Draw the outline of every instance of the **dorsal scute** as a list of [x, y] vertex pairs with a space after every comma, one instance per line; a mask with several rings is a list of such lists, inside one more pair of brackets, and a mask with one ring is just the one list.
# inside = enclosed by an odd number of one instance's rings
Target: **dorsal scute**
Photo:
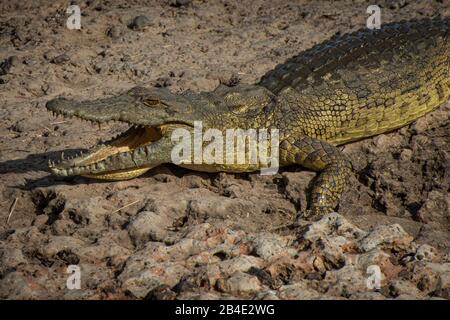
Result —
[[[350, 69], [359, 65], [365, 65], [368, 69], [376, 68], [379, 64], [396, 58], [396, 53], [402, 49], [403, 44], [408, 43], [410, 47], [414, 49], [414, 45], [432, 47], [436, 37], [449, 38], [450, 26], [449, 18], [442, 19], [426, 19], [396, 22], [384, 25], [380, 30], [361, 29], [354, 32], [342, 35], [336, 35], [327, 41], [319, 44], [289, 59], [284, 63], [277, 66], [262, 77], [258, 84], [277, 94], [288, 86], [292, 87], [300, 91], [321, 82], [323, 78], [344, 69]], [[422, 37], [427, 33], [427, 38]]]

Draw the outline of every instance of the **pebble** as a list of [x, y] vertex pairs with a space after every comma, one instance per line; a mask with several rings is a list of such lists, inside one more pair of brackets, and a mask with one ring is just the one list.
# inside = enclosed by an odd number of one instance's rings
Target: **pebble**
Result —
[[143, 15], [139, 15], [141, 16], [136, 16], [128, 25], [129, 28], [133, 30], [140, 31], [144, 29], [146, 27], [150, 25], [150, 20], [147, 16]]
[[64, 54], [59, 55], [55, 57], [51, 60], [52, 63], [57, 64], [63, 64], [69, 61], [70, 61], [70, 59], [68, 55], [64, 53]]
[[240, 272], [235, 272], [226, 282], [226, 288], [227, 288], [226, 292], [233, 294], [249, 294], [261, 291], [261, 285], [257, 277], [255, 276]]

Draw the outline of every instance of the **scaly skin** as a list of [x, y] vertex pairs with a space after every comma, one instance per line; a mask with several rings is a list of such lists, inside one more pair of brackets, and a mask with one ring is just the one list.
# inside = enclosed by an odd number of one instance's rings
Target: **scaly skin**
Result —
[[[447, 101], [450, 94], [450, 63], [449, 18], [388, 24], [380, 30], [363, 30], [333, 38], [302, 53], [267, 73], [257, 85], [219, 86], [214, 92], [173, 94], [164, 89], [135, 88], [121, 96], [85, 102], [75, 102], [64, 99], [56, 99], [47, 103], [47, 108], [55, 113], [98, 122], [119, 121], [139, 126], [126, 132], [122, 136], [92, 150], [89, 154], [50, 165], [52, 173], [59, 175], [80, 175], [104, 179], [120, 180], [135, 177], [160, 164], [171, 162], [171, 151], [175, 144], [169, 138], [174, 129], [183, 128], [192, 133], [194, 121], [202, 121], [203, 129], [216, 128], [225, 134], [226, 129], [275, 128], [280, 130], [280, 166], [296, 164], [320, 172], [313, 187], [308, 211], [302, 214], [305, 218], [315, 219], [336, 209], [351, 171], [351, 163], [335, 146], [396, 129], [406, 125]], [[244, 172], [257, 170], [264, 165], [208, 164], [202, 163], [183, 166], [200, 171]]]

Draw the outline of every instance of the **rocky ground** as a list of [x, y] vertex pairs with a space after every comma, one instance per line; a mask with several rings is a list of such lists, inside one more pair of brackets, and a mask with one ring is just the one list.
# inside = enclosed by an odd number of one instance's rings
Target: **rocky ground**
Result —
[[[211, 90], [220, 83], [241, 82], [252, 83], [277, 64], [291, 56], [333, 35], [365, 27], [367, 1], [199, 1], [195, 0], [127, 1], [72, 1], [82, 9], [81, 31], [66, 29], [67, 1], [1, 1], [0, 9], [0, 299], [115, 299], [119, 298], [178, 299], [239, 298], [272, 299], [406, 299], [450, 298], [450, 162], [449, 158], [450, 128], [448, 104], [401, 130], [345, 146], [344, 150], [353, 161], [354, 171], [349, 188], [338, 211], [314, 223], [301, 222], [297, 228], [291, 227], [297, 213], [305, 208], [308, 185], [315, 174], [296, 167], [288, 168], [273, 176], [254, 174], [201, 174], [169, 165], [156, 168], [140, 178], [121, 182], [102, 182], [81, 178], [62, 179], [49, 176], [45, 165], [49, 159], [57, 159], [62, 150], [67, 156], [123, 129], [107, 125], [102, 130], [76, 120], [56, 120], [44, 110], [45, 102], [58, 95], [87, 99], [120, 93], [136, 85], [169, 87], [173, 92]], [[450, 1], [402, 1], [378, 1], [382, 9], [382, 22], [450, 14]], [[81, 270], [81, 290], [70, 290], [66, 288], [67, 265], [78, 265]], [[367, 267], [377, 264], [383, 275], [380, 290], [369, 290]]]

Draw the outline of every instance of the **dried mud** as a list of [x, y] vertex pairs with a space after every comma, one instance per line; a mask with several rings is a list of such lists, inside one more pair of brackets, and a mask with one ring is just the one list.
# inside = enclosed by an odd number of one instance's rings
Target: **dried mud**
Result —
[[[174, 92], [212, 90], [220, 83], [255, 82], [266, 72], [289, 57], [337, 33], [345, 33], [365, 26], [367, 1], [119, 1], [80, 1], [82, 30], [66, 29], [66, 1], [2, 1], [0, 8], [0, 299], [19, 299], [198, 299], [221, 298], [290, 299], [406, 299], [450, 298], [450, 220], [449, 207], [450, 163], [448, 151], [450, 144], [449, 103], [403, 129], [342, 147], [355, 165], [351, 182], [338, 211], [314, 223], [300, 222], [300, 226], [291, 228], [297, 213], [305, 208], [308, 185], [315, 174], [296, 167], [285, 168], [273, 177], [254, 174], [211, 174], [197, 173], [170, 165], [161, 166], [136, 179], [119, 182], [103, 182], [78, 177], [63, 179], [50, 176], [46, 168], [48, 159], [56, 160], [62, 151], [70, 155], [120, 131], [120, 127], [106, 126], [101, 129], [76, 120], [55, 120], [44, 108], [45, 101], [60, 95], [82, 100], [120, 93], [136, 85], [167, 87]], [[449, 1], [381, 1], [383, 22], [450, 14]], [[378, 264], [383, 274], [381, 290], [370, 290], [367, 286], [367, 267]], [[81, 290], [67, 290], [67, 266], [74, 264], [81, 268]]]

